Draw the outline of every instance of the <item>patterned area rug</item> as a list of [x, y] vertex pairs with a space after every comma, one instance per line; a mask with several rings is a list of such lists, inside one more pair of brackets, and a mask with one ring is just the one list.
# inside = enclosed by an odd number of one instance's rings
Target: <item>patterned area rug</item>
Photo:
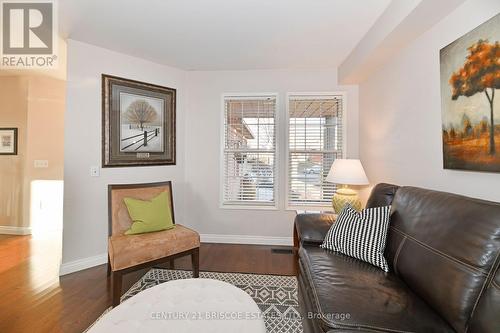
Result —
[[[296, 277], [292, 276], [266, 275], [235, 273], [205, 272], [200, 272], [200, 277], [219, 280], [232, 284], [248, 293], [258, 305], [264, 316], [266, 328], [268, 333], [303, 333], [300, 315], [298, 309], [298, 289]], [[122, 302], [142, 291], [146, 289], [167, 281], [188, 278], [192, 277], [192, 271], [176, 270], [171, 270], [154, 268], [149, 271], [124, 294], [121, 299]]]

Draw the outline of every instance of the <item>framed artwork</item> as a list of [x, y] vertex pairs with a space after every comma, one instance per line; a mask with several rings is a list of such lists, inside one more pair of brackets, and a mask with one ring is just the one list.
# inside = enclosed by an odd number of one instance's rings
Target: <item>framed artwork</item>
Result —
[[17, 155], [18, 137], [18, 128], [0, 128], [0, 155]]
[[493, 172], [500, 172], [500, 96], [500, 29], [500, 13], [440, 50], [441, 99], [442, 107], [442, 135], [444, 168]]
[[103, 74], [102, 79], [102, 111], [103, 115], [102, 134], [103, 141], [102, 146], [102, 167], [122, 167], [160, 165], [175, 165], [176, 133], [175, 135], [176, 90], [171, 88], [151, 84]]

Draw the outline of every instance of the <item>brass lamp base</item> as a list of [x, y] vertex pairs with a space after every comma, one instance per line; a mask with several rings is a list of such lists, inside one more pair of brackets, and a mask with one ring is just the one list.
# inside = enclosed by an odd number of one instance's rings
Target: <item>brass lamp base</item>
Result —
[[353, 208], [357, 210], [361, 210], [361, 202], [359, 199], [356, 191], [345, 187], [343, 187], [338, 189], [332, 198], [332, 205], [335, 213], [339, 214], [342, 210], [346, 204], [350, 204]]

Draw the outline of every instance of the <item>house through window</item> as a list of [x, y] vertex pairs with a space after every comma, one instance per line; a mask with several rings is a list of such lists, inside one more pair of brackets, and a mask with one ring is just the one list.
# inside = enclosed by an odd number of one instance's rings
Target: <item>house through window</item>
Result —
[[[288, 94], [287, 117], [278, 123], [277, 94], [263, 95], [228, 95], [224, 97], [224, 134], [222, 187], [222, 205], [226, 207], [277, 207], [277, 196], [285, 198], [287, 208], [310, 207], [329, 207], [337, 185], [324, 181], [335, 159], [344, 157], [344, 95], [333, 94]], [[283, 194], [278, 193], [278, 170], [286, 170]], [[280, 126], [287, 135], [288, 140], [277, 146], [277, 133]], [[276, 160], [279, 150], [283, 152], [281, 160]]]
[[329, 183], [325, 181], [327, 175], [334, 160], [343, 156], [343, 95], [289, 95], [288, 102], [288, 189], [287, 194], [288, 206], [328, 206], [335, 191], [335, 184]]
[[276, 95], [267, 96], [225, 96], [224, 101], [224, 148], [223, 205], [275, 206], [276, 189]]

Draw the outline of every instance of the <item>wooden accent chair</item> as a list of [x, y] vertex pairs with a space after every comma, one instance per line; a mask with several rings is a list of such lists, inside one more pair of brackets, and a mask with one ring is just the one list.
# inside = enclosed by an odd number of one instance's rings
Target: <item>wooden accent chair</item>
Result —
[[[116, 307], [120, 302], [122, 283], [122, 274], [160, 264], [169, 261], [173, 267], [173, 259], [187, 255], [191, 255], [194, 277], [199, 277], [199, 254], [200, 238], [198, 233], [181, 225], [175, 223], [171, 181], [156, 183], [108, 185], [108, 218], [109, 222], [108, 255], [108, 275], [112, 273], [112, 305]], [[172, 220], [175, 226], [173, 229], [155, 232], [133, 235], [124, 235], [125, 231], [129, 229], [132, 222], [123, 199], [127, 197], [143, 200], [150, 200], [162, 192], [167, 192], [172, 214]]]

